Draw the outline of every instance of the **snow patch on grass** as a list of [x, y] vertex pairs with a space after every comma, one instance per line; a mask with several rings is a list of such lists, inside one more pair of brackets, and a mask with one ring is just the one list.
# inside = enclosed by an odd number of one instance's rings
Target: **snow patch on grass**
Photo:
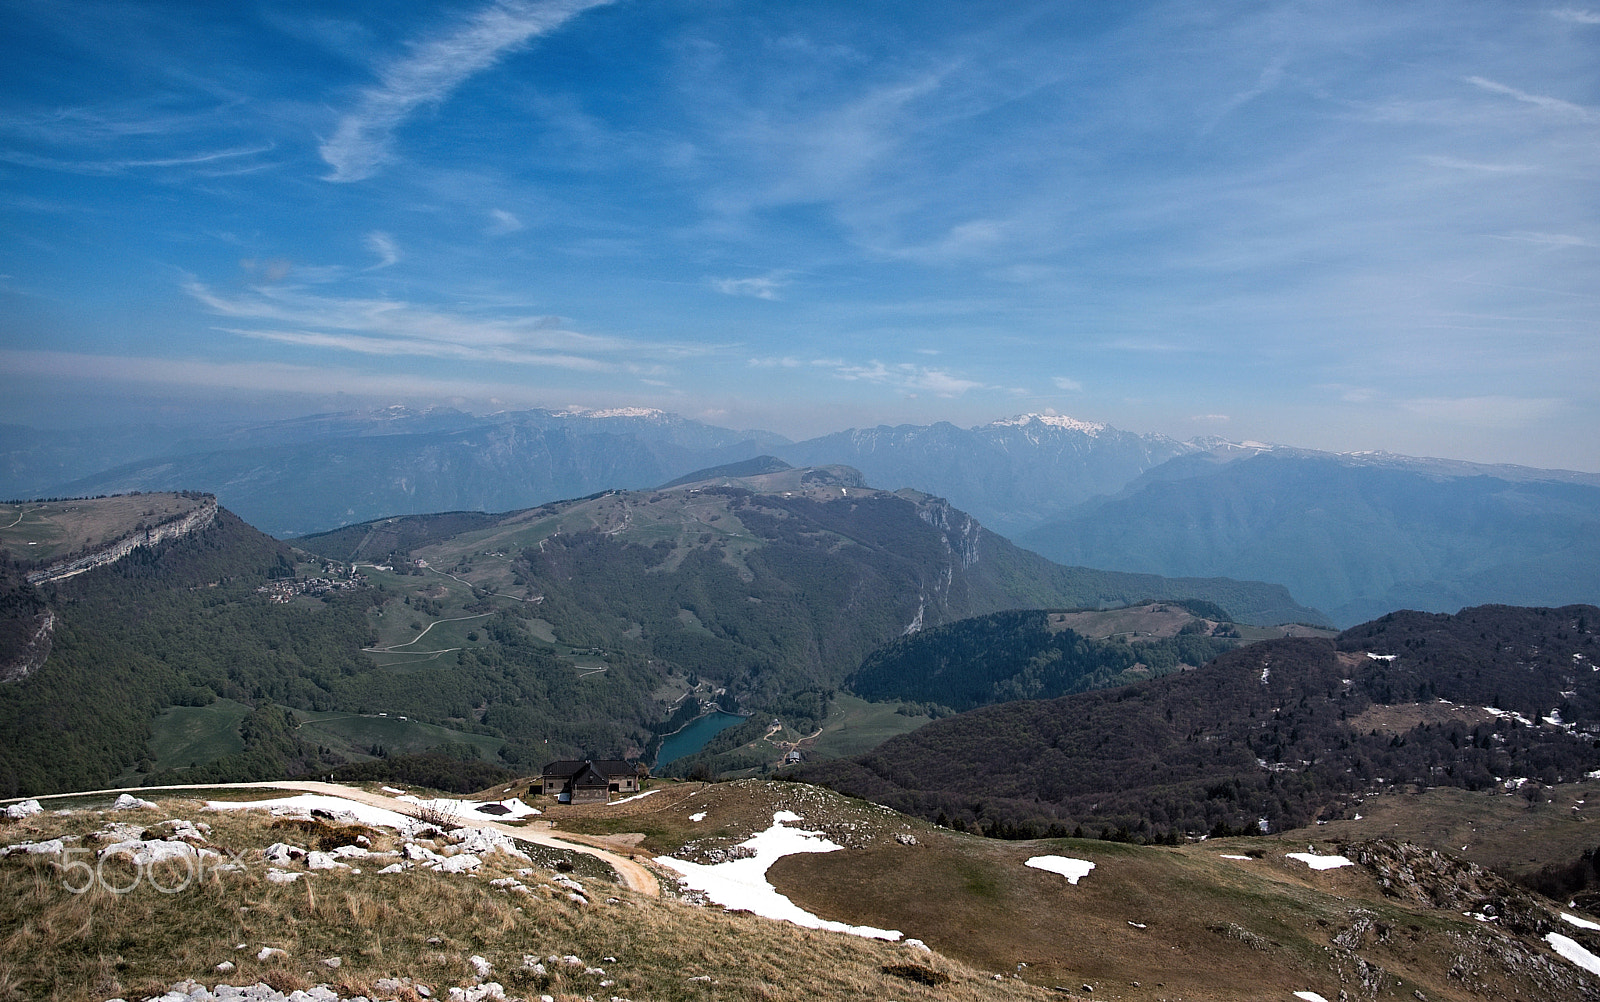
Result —
[[214, 810], [271, 809], [287, 809], [308, 814], [317, 809], [330, 812], [344, 812], [354, 816], [355, 820], [362, 824], [402, 829], [417, 824], [414, 820], [397, 812], [338, 797], [318, 794], [302, 794], [294, 796], [256, 801], [207, 801], [206, 808]]
[[1600, 958], [1572, 939], [1557, 933], [1548, 933], [1545, 938], [1555, 952], [1567, 960], [1591, 973], [1600, 974]]
[[1076, 885], [1079, 880], [1095, 868], [1096, 864], [1090, 861], [1054, 855], [1032, 857], [1024, 862], [1026, 866], [1060, 874], [1068, 880], [1069, 884]]
[[641, 799], [659, 792], [659, 790], [649, 790], [624, 798], [618, 800], [612, 803], [612, 807], [618, 805]]
[[753, 851], [753, 856], [715, 864], [700, 864], [665, 856], [656, 858], [656, 862], [678, 872], [680, 883], [705, 895], [707, 899], [728, 909], [744, 909], [765, 917], [788, 922], [805, 927], [842, 932], [863, 937], [897, 941], [903, 936], [900, 931], [850, 925], [823, 919], [803, 909], [778, 892], [766, 879], [767, 870], [782, 857], [793, 854], [833, 852], [843, 848], [815, 832], [786, 826], [783, 822], [803, 820], [800, 816], [788, 811], [774, 812], [772, 826], [742, 842], [740, 846]]
[[1581, 929], [1596, 931], [1600, 931], [1600, 924], [1589, 920], [1584, 919], [1566, 912], [1562, 912], [1560, 916], [1562, 920], [1567, 922]]
[[1303, 853], [1286, 853], [1287, 858], [1294, 859], [1304, 862], [1313, 870], [1327, 870], [1347, 866], [1354, 865], [1352, 861], [1343, 855], [1318, 855], [1313, 851]]

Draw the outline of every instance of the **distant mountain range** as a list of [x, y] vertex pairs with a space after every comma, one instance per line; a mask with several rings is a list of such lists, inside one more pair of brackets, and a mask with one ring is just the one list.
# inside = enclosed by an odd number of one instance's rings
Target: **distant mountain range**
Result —
[[1019, 542], [1059, 562], [1174, 575], [1217, 575], [1276, 581], [1344, 627], [1400, 608], [1450, 612], [1472, 604], [1557, 605], [1600, 598], [1600, 476], [1416, 459], [1379, 454], [1345, 456], [1288, 449], [1204, 453], [1181, 457], [1147, 472], [1114, 496], [1086, 503], [1068, 517], [1018, 535]]
[[42, 433], [0, 427], [0, 496], [76, 496], [136, 490], [204, 490], [274, 536], [294, 537], [385, 516], [450, 510], [505, 511], [606, 490], [651, 488], [708, 468], [747, 469], [736, 464], [850, 465], [878, 488], [908, 487], [944, 498], [985, 525], [1061, 563], [1170, 576], [1227, 577], [1277, 582], [1343, 626], [1401, 607], [1445, 612], [1485, 601], [1552, 605], [1600, 599], [1600, 475], [1370, 454], [1335, 454], [1210, 438], [1184, 442], [1054, 415], [1023, 415], [963, 430], [948, 423], [855, 429], [796, 443], [772, 433], [724, 429], [653, 410], [568, 411], [532, 410], [477, 417], [452, 410], [389, 409], [371, 413], [325, 415], [159, 441], [135, 434]]

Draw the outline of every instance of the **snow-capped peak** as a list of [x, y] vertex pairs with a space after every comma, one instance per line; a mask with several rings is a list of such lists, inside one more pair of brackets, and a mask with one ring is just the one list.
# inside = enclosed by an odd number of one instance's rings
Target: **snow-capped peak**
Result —
[[1010, 418], [997, 420], [991, 423], [990, 427], [1018, 427], [1036, 423], [1066, 430], [1082, 432], [1092, 436], [1106, 429], [1106, 424], [1081, 421], [1065, 415], [1047, 414], [1022, 414]]
[[580, 417], [594, 419], [617, 418], [638, 418], [661, 419], [667, 417], [666, 412], [654, 408], [636, 407], [622, 407], [606, 409], [592, 409], [577, 407], [570, 407], [556, 414], [561, 417]]

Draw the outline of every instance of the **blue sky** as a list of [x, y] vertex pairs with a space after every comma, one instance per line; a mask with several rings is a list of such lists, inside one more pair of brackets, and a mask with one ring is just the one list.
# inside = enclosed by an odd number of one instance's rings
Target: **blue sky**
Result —
[[1600, 7], [1518, 2], [1382, 3], [737, 3], [720, 0], [559, 0], [433, 4], [10, 2], [0, 56], [0, 419], [45, 427], [99, 420], [235, 419], [407, 402], [485, 411], [530, 406], [656, 406], [713, 423], [807, 436], [854, 425], [951, 420], [966, 426], [1021, 412], [1057, 412], [1137, 430], [1600, 470]]

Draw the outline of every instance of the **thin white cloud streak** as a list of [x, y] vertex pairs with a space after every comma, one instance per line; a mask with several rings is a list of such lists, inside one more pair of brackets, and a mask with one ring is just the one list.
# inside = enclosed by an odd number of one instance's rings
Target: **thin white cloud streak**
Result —
[[499, 0], [444, 36], [414, 42], [408, 55], [380, 71], [381, 85], [364, 91], [356, 109], [341, 118], [332, 137], [322, 144], [319, 153], [332, 170], [323, 180], [338, 182], [360, 181], [373, 175], [389, 157], [393, 132], [422, 106], [440, 103], [469, 78], [495, 65], [501, 58], [536, 38], [554, 31], [579, 14], [615, 0], [550, 0], [540, 3]]
[[719, 292], [729, 296], [757, 298], [772, 301], [780, 299], [779, 290], [789, 283], [777, 273], [764, 276], [741, 278], [720, 278], [711, 280], [712, 287]]
[[1399, 407], [1422, 418], [1449, 424], [1473, 427], [1500, 429], [1528, 426], [1555, 418], [1565, 406], [1565, 401], [1558, 398], [1522, 398], [1503, 395], [1486, 395], [1455, 398], [1433, 397], [1401, 401]]
[[[15, 150], [0, 150], [0, 160], [26, 167], [95, 176], [111, 176], [141, 169], [213, 167], [211, 173], [235, 174], [256, 172], [274, 165], [267, 163], [236, 165], [228, 162], [271, 152], [275, 146], [268, 144], [205, 152], [185, 156], [145, 159], [71, 160], [42, 156]], [[227, 165], [219, 170], [216, 165]]]
[[373, 231], [366, 236], [366, 245], [379, 259], [378, 263], [372, 266], [374, 270], [391, 266], [400, 261], [400, 252], [397, 244], [389, 234], [381, 231]]
[[185, 291], [214, 314], [265, 326], [219, 328], [235, 335], [286, 344], [375, 355], [424, 357], [556, 367], [572, 370], [660, 373], [659, 366], [644, 363], [701, 356], [715, 350], [706, 346], [669, 343], [654, 343], [589, 335], [561, 328], [557, 316], [534, 316], [487, 318], [456, 315], [398, 300], [339, 298], [311, 295], [292, 288], [257, 287], [244, 296], [226, 297], [195, 281], [184, 284]]
[[874, 360], [864, 365], [848, 363], [841, 360], [823, 359], [811, 362], [813, 366], [826, 370], [836, 378], [847, 381], [868, 383], [892, 387], [907, 392], [926, 392], [945, 397], [959, 396], [971, 390], [998, 388], [953, 375], [946, 370], [929, 368], [909, 363], [890, 365]]
[[518, 217], [512, 213], [502, 209], [496, 208], [489, 211], [491, 223], [485, 232], [489, 236], [500, 236], [519, 231], [524, 229], [524, 225]]
[[1589, 122], [1597, 120], [1596, 112], [1578, 104], [1554, 97], [1526, 92], [1501, 83], [1478, 76], [1467, 77], [1467, 81], [1478, 87], [1489, 92], [1503, 95], [1544, 110], [1555, 112]]
[[559, 368], [575, 371], [602, 372], [654, 372], [659, 368], [620, 364], [582, 356], [522, 351], [505, 348], [482, 348], [442, 343], [301, 331], [257, 330], [234, 328], [217, 328], [225, 332], [252, 339], [292, 345], [333, 349], [376, 356], [425, 357]]
[[1584, 9], [1574, 8], [1561, 8], [1550, 11], [1550, 15], [1558, 19], [1585, 25], [1600, 25], [1600, 13]]
[[1082, 383], [1077, 380], [1066, 377], [1057, 376], [1052, 379], [1053, 385], [1059, 389], [1074, 392], [1081, 391], [1083, 387]]
[[504, 401], [536, 402], [553, 389], [518, 384], [435, 378], [407, 373], [388, 374], [329, 366], [308, 366], [271, 362], [216, 362], [197, 359], [99, 355], [81, 353], [0, 349], [0, 367], [12, 378], [39, 380], [62, 380], [79, 387], [87, 380], [119, 385], [190, 388], [197, 391], [242, 390], [260, 393], [341, 394], [378, 397], [401, 396], [438, 399], [462, 398]]

